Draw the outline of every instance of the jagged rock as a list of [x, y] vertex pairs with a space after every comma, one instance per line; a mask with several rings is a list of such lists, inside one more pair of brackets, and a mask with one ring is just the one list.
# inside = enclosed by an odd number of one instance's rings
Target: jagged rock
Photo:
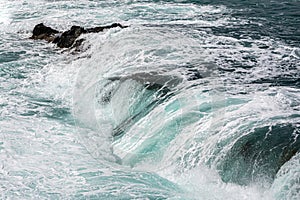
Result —
[[104, 31], [106, 29], [114, 28], [118, 27], [122, 28], [126, 28], [129, 26], [122, 26], [121, 24], [117, 23], [113, 23], [113, 24], [108, 26], [98, 27], [90, 28], [86, 29], [86, 33], [96, 33]]
[[72, 26], [70, 30], [63, 32], [61, 36], [59, 37], [54, 41], [52, 42], [56, 43], [57, 41], [57, 46], [61, 48], [68, 48], [72, 46], [77, 38], [83, 33], [85, 32], [84, 28], [79, 26]]
[[45, 40], [49, 42], [52, 42], [55, 38], [55, 34], [59, 33], [60, 32], [56, 30], [46, 26], [42, 23], [40, 23], [35, 26], [33, 30], [33, 35], [29, 38], [32, 39], [41, 39]]
[[82, 43], [86, 40], [82, 38], [80, 39], [75, 41], [74, 45], [72, 46], [75, 50], [75, 52], [80, 52], [81, 51], [81, 47], [80, 49]]
[[81, 34], [88, 33], [96, 33], [104, 31], [105, 29], [116, 28], [116, 27], [125, 28], [129, 26], [122, 26], [121, 24], [117, 23], [113, 23], [112, 25], [95, 27], [86, 29], [82, 27], [78, 26], [72, 26], [70, 30], [66, 31], [59, 35], [61, 32], [46, 26], [42, 23], [38, 24], [34, 27], [33, 34], [30, 38], [31, 39], [37, 39], [46, 40], [46, 41], [55, 43], [58, 47], [63, 48], [68, 48], [73, 47], [77, 49], [79, 49], [79, 47], [85, 39], [76, 40]]

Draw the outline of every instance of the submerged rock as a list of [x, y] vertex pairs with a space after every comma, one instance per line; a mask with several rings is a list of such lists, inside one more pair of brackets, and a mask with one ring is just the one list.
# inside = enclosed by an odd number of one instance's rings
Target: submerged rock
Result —
[[86, 29], [82, 27], [78, 26], [72, 26], [71, 29], [64, 32], [58, 31], [50, 27], [46, 26], [42, 23], [40, 23], [35, 26], [33, 30], [33, 35], [29, 38], [32, 39], [37, 39], [44, 40], [57, 44], [58, 47], [63, 48], [68, 48], [73, 47], [78, 48], [81, 44], [85, 40], [81, 39], [77, 41], [77, 39], [81, 34], [90, 33], [96, 33], [101, 32], [107, 29], [119, 27], [124, 28], [128, 27], [129, 26], [124, 26], [118, 23], [113, 23], [112, 25], [95, 27]]

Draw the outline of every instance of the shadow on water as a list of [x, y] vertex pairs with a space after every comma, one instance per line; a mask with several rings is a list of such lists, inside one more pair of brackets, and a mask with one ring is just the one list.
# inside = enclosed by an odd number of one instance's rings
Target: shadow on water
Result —
[[26, 53], [25, 51], [20, 51], [18, 52], [4, 52], [0, 53], [0, 63], [10, 62], [12, 61], [16, 61], [20, 59], [22, 57], [20, 56]]
[[[139, 93], [139, 97], [132, 107], [130, 109], [130, 116], [129, 116], [122, 122], [116, 127], [113, 130], [113, 131], [112, 135], [117, 138], [118, 138], [122, 137], [129, 128], [139, 120], [148, 114], [158, 105], [164, 102], [168, 99], [174, 94], [172, 93], [171, 93], [170, 89], [162, 85], [153, 83], [147, 83], [143, 85], [144, 89], [142, 89]], [[103, 104], [104, 103], [109, 103], [112, 97], [115, 93], [114, 91], [110, 91], [104, 94], [106, 95], [101, 98]]]
[[51, 120], [56, 120], [73, 125], [74, 125], [74, 121], [71, 110], [70, 108], [62, 104], [62, 102], [49, 99], [35, 98], [31, 98], [29, 103], [26, 105], [26, 109], [19, 115], [24, 116], [34, 116], [43, 117], [47, 118]]
[[300, 134], [299, 125], [291, 124], [278, 124], [276, 125], [266, 126], [254, 129], [253, 131], [238, 139], [227, 154], [222, 164], [218, 166], [223, 181], [237, 183], [243, 185], [247, 185], [253, 182], [267, 180], [271, 183], [274, 179], [281, 166], [290, 160], [300, 149], [300, 140], [299, 136]]

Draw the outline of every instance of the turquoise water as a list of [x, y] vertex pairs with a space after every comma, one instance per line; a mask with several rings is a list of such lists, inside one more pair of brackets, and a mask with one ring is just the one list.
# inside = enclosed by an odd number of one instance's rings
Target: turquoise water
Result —
[[[300, 199], [300, 164], [299, 159], [300, 135], [300, 0], [278, 1], [160, 1], [63, 1], [24, 1], [8, 1], [0, 0], [0, 189], [1, 199], [217, 199]], [[114, 28], [101, 33], [86, 34], [79, 37], [86, 39], [80, 52], [59, 49], [53, 44], [28, 39], [34, 26], [40, 22], [60, 30], [66, 30], [73, 25], [88, 27], [106, 25], [116, 22], [130, 26], [125, 29]]]

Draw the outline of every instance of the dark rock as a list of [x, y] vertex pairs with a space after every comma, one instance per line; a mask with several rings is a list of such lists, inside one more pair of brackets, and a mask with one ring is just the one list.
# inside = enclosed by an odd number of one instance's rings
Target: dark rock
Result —
[[61, 48], [68, 48], [72, 46], [77, 38], [83, 33], [85, 33], [85, 31], [83, 27], [77, 26], [72, 26], [70, 30], [63, 32], [61, 36], [53, 42], [57, 42], [57, 46]]
[[114, 28], [118, 27], [122, 28], [126, 28], [129, 26], [122, 26], [121, 24], [117, 23], [113, 23], [112, 25], [99, 27], [90, 28], [86, 29], [86, 32], [89, 33], [96, 33], [104, 31], [106, 29]]
[[74, 47], [74, 52], [79, 52], [83, 49], [81, 47], [82, 43], [86, 40], [82, 38], [80, 39], [75, 41], [75, 42], [72, 46], [73, 49]]
[[85, 39], [81, 39], [77, 41], [76, 40], [81, 34], [88, 33], [96, 33], [104, 31], [106, 29], [114, 28], [118, 27], [123, 28], [129, 27], [120, 25], [122, 24], [116, 23], [111, 24], [113, 25], [95, 27], [93, 28], [84, 29], [83, 27], [77, 26], [72, 26], [70, 30], [63, 32], [61, 35], [57, 34], [61, 32], [46, 26], [42, 23], [40, 23], [34, 27], [33, 34], [30, 38], [31, 39], [41, 39], [57, 44], [58, 47], [63, 48], [68, 48], [73, 47], [77, 49], [79, 49], [79, 47]]
[[33, 35], [29, 38], [34, 39], [43, 39], [49, 42], [52, 42], [55, 38], [55, 34], [59, 33], [60, 32], [56, 30], [46, 26], [42, 23], [40, 23], [35, 26], [33, 30]]

